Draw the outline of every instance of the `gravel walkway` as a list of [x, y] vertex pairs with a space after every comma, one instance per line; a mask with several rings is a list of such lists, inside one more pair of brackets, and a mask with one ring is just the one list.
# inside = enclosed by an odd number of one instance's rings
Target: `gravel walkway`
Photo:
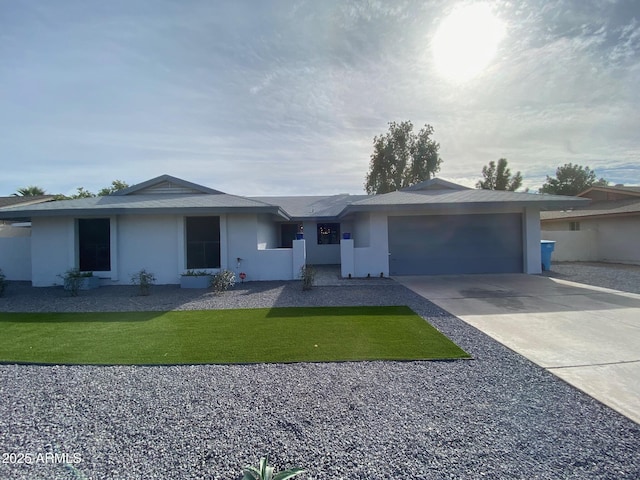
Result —
[[[158, 286], [150, 297], [135, 297], [130, 287], [106, 287], [71, 299], [60, 288], [36, 289], [13, 283], [0, 301], [0, 311], [179, 309], [316, 305], [409, 305], [472, 355], [475, 359], [446, 362], [351, 362], [327, 364], [217, 365], [161, 367], [119, 367], [0, 365], [0, 479], [239, 479], [241, 466], [255, 463], [266, 453], [278, 469], [301, 465], [309, 471], [299, 479], [464, 479], [468, 478], [559, 479], [640, 479], [640, 426], [601, 404], [391, 280], [385, 284], [360, 284], [344, 287], [321, 287], [302, 293], [297, 283], [276, 282], [245, 284], [221, 296]], [[30, 465], [11, 463], [22, 454], [41, 454], [41, 461]], [[46, 463], [46, 453], [68, 454], [68, 463]]]

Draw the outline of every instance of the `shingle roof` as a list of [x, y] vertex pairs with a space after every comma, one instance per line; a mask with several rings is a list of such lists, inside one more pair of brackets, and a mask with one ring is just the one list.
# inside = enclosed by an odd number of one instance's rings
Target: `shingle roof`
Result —
[[99, 214], [125, 214], [146, 213], [150, 214], [169, 213], [185, 213], [204, 210], [208, 212], [225, 213], [231, 211], [252, 211], [279, 214], [283, 214], [277, 206], [239, 196], [224, 194], [194, 194], [190, 195], [176, 194], [157, 195], [105, 196], [52, 202], [22, 207], [5, 208], [0, 211], [0, 218], [22, 218], [27, 217]]
[[587, 206], [568, 210], [541, 212], [541, 221], [561, 220], [577, 218], [606, 216], [619, 215], [636, 215], [640, 214], [640, 199], [631, 199], [629, 200], [607, 201], [600, 201], [594, 202]]
[[28, 205], [45, 202], [53, 201], [56, 197], [53, 195], [39, 195], [35, 196], [18, 196], [0, 197], [0, 208], [18, 205]]
[[328, 217], [337, 217], [349, 205], [354, 202], [367, 198], [367, 195], [357, 195], [339, 194], [341, 195], [323, 196], [296, 196], [274, 197], [251, 197], [252, 199], [279, 206], [293, 219], [304, 219]]
[[215, 213], [244, 212], [271, 213], [289, 219], [336, 218], [352, 212], [387, 209], [391, 210], [440, 208], [499, 207], [506, 205], [527, 206], [536, 206], [542, 209], [572, 207], [581, 205], [589, 200], [572, 197], [471, 189], [440, 179], [432, 179], [398, 191], [380, 195], [354, 195], [259, 197], [250, 198], [230, 195], [170, 176], [163, 175], [108, 196], [69, 200], [0, 209], [0, 218], [26, 218], [42, 216], [88, 215], [99, 213], [103, 215], [129, 214], [192, 213]]
[[362, 210], [368, 208], [401, 207], [407, 207], [428, 206], [433, 207], [454, 206], [493, 206], [509, 204], [515, 204], [521, 206], [537, 206], [543, 209], [574, 206], [590, 202], [589, 200], [557, 195], [549, 195], [502, 191], [471, 189], [445, 189], [409, 190], [402, 190], [380, 195], [376, 195], [354, 203], [350, 206], [348, 210]]

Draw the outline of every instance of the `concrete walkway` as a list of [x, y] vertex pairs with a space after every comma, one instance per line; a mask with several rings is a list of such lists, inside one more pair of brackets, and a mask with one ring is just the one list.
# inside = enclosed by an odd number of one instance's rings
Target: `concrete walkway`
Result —
[[395, 280], [558, 376], [564, 380], [640, 424], [640, 295], [585, 285], [547, 277], [516, 274], [497, 275], [423, 276], [395, 277]]

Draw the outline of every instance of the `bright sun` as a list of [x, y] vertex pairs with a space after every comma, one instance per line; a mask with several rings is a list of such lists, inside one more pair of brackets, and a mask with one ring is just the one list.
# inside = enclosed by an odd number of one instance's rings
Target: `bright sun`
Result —
[[482, 72], [495, 55], [498, 45], [505, 33], [505, 25], [493, 14], [490, 6], [484, 2], [458, 7], [442, 21], [434, 37], [432, 45], [436, 67], [441, 74], [455, 82], [462, 83], [475, 77]]

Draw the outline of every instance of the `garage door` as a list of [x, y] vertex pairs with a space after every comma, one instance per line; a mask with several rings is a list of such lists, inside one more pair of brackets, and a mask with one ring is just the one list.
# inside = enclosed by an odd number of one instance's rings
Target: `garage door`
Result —
[[522, 214], [484, 214], [480, 215], [394, 216], [388, 217], [390, 275], [451, 274], [478, 273], [510, 273], [523, 271], [522, 226]]

